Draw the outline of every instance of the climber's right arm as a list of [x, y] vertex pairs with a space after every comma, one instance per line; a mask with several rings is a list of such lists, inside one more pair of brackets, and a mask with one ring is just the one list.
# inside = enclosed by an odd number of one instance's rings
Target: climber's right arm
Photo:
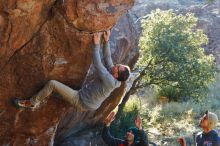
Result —
[[109, 41], [111, 33], [111, 31], [109, 30], [107, 31], [105, 31], [104, 34], [104, 46], [103, 53], [105, 61], [106, 64], [108, 69], [109, 69], [114, 66], [111, 56], [111, 53]]
[[100, 41], [101, 33], [95, 33], [94, 35], [93, 42], [94, 40], [93, 54], [92, 52], [93, 56], [93, 62], [94, 66], [96, 69], [99, 75], [102, 76], [106, 75], [106, 73], [108, 73], [107, 69], [105, 67], [102, 63], [99, 51], [100, 51]]

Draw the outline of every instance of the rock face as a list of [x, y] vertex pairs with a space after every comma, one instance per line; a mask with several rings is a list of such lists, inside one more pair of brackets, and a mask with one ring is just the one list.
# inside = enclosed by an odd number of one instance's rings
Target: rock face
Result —
[[[79, 131], [97, 124], [108, 115], [110, 111], [116, 107], [122, 96], [125, 85], [123, 85], [114, 92], [102, 105], [97, 111], [84, 112], [82, 113], [76, 110], [67, 103], [53, 95], [41, 108], [34, 111], [27, 111], [17, 110], [11, 103], [12, 97], [19, 97], [28, 98], [41, 89], [48, 80], [55, 79], [75, 89], [79, 89], [87, 77], [87, 81], [95, 77], [91, 68], [89, 76], [86, 76], [91, 64], [91, 58], [92, 36], [90, 32], [102, 31], [113, 27], [120, 18], [133, 4], [133, 0], [110, 0], [107, 2], [99, 0], [16, 0], [7, 0], [9, 1], [0, 0], [0, 101], [0, 145], [7, 145], [20, 146], [31, 145], [36, 146], [59, 145], [65, 142], [68, 136], [75, 134]], [[125, 15], [114, 28], [112, 33], [111, 44], [114, 62], [117, 63], [125, 63], [132, 66], [137, 59], [138, 53], [136, 46], [137, 40], [136, 33], [128, 19], [129, 15]], [[80, 143], [86, 146], [89, 144], [81, 142]]]
[[[217, 1], [216, 3], [212, 5], [208, 5], [201, 7], [193, 7], [186, 11], [190, 12], [194, 13], [198, 18], [198, 28], [202, 29], [207, 35], [209, 39], [209, 42], [207, 46], [205, 46], [205, 49], [207, 53], [210, 53], [214, 55], [215, 56], [218, 69], [220, 69], [220, 30], [220, 1]], [[183, 10], [185, 11], [187, 10]]]

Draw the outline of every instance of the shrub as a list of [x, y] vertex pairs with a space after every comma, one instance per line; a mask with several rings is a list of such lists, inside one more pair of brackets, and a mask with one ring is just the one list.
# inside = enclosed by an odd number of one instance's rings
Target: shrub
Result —
[[110, 129], [111, 133], [116, 137], [121, 138], [123, 139], [125, 135], [125, 134], [129, 128], [135, 126], [134, 124], [134, 120], [137, 114], [139, 113], [140, 109], [140, 102], [138, 102], [137, 98], [132, 98], [134, 99], [130, 99], [126, 104], [124, 110], [123, 108], [123, 112], [120, 118], [117, 122], [118, 123], [114, 122], [112, 123]]

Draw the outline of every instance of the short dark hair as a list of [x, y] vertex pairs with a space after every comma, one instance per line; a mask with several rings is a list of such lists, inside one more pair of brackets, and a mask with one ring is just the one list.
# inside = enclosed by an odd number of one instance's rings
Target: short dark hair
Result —
[[129, 78], [130, 74], [130, 70], [129, 66], [119, 64], [120, 66], [124, 66], [125, 68], [125, 70], [121, 71], [118, 72], [118, 76], [117, 80], [120, 81], [125, 81]]

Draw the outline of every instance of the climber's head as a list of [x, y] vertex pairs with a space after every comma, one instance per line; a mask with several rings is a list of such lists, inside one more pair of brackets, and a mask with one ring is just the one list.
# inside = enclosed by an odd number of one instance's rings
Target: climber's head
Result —
[[130, 72], [130, 68], [128, 66], [120, 64], [115, 64], [117, 65], [114, 65], [111, 69], [112, 74], [114, 77], [115, 78], [119, 81], [125, 81], [129, 78]]

